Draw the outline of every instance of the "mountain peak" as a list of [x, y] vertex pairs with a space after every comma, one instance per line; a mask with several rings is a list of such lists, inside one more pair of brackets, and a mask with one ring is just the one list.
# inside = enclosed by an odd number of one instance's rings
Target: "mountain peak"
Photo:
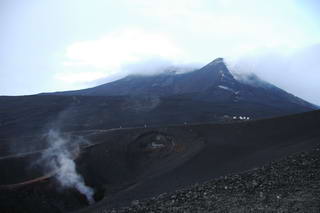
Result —
[[228, 68], [227, 68], [223, 58], [218, 58], [214, 60], [206, 65], [202, 68], [200, 69], [207, 71], [218, 70], [222, 70], [228, 72], [229, 72]]
[[207, 73], [215, 76], [214, 78], [222, 80], [226, 78], [233, 81], [234, 79], [233, 75], [232, 74], [227, 67], [225, 63], [223, 58], [217, 58], [202, 68], [201, 69], [203, 73]]
[[215, 59], [211, 62], [208, 64], [206, 65], [209, 66], [215, 65], [223, 63], [224, 65], [224, 59], [222, 58], [217, 58]]
[[312, 108], [309, 103], [305, 102], [270, 84], [261, 80], [256, 76], [253, 75], [249, 76], [237, 75], [230, 72], [223, 58], [217, 58], [205, 66], [197, 70], [185, 73], [176, 73], [177, 69], [173, 67], [168, 68], [161, 73], [152, 75], [132, 75], [122, 79], [91, 88], [75, 91], [63, 92], [58, 94], [69, 95], [111, 96], [147, 96], [145, 95], [166, 97], [178, 95], [188, 95], [193, 94], [195, 99], [215, 102], [226, 101], [229, 103], [237, 103], [241, 100], [250, 103], [254, 102], [268, 105], [271, 102], [277, 102], [286, 103], [285, 107], [291, 104], [295, 104], [301, 107]]

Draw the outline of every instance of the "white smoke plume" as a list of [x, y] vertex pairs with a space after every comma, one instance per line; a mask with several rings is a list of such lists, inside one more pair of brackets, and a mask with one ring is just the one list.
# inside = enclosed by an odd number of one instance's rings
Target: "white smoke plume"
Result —
[[86, 186], [83, 178], [76, 170], [76, 166], [74, 160], [79, 152], [79, 143], [73, 143], [72, 149], [69, 142], [71, 141], [69, 137], [63, 136], [58, 131], [54, 130], [50, 130], [47, 137], [48, 138], [49, 148], [43, 152], [42, 157], [40, 161], [45, 167], [51, 171], [56, 171], [55, 177], [61, 185], [62, 187], [69, 188], [75, 188], [86, 197], [89, 204], [93, 204], [95, 202], [93, 198], [94, 190], [88, 186]]

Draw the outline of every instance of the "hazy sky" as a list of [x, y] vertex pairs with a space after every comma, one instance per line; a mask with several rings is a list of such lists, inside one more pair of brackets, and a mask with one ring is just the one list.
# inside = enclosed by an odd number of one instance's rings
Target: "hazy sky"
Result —
[[[161, 61], [171, 64], [205, 64], [218, 57], [225, 57], [237, 60], [248, 55], [271, 56], [262, 52], [275, 52], [295, 57], [306, 48], [310, 48], [320, 43], [320, 1], [315, 0], [159, 0], [29, 0], [0, 0], [0, 24], [1, 28], [0, 39], [0, 95], [11, 95], [30, 94], [42, 92], [83, 88], [102, 79], [112, 79], [130, 72], [127, 67], [142, 67], [147, 64], [149, 68], [152, 61]], [[277, 76], [277, 72], [266, 74], [269, 69], [260, 69], [265, 64], [269, 64], [265, 61], [259, 65], [261, 75], [293, 92], [292, 85], [288, 86], [278, 81], [286, 71], [286, 63], [292, 59], [281, 62], [282, 68], [281, 75]], [[310, 83], [301, 81], [301, 85], [297, 85], [299, 95], [310, 94]], [[295, 79], [287, 81], [301, 80], [301, 76], [305, 75], [304, 70], [297, 71], [289, 77]], [[314, 69], [312, 79], [318, 78], [320, 83], [320, 73]], [[319, 103], [314, 94], [304, 98]], [[315, 88], [320, 92], [320, 87], [313, 82]], [[319, 49], [314, 52], [320, 54]], [[303, 60], [298, 63], [303, 65]], [[315, 66], [320, 64], [315, 62]]]

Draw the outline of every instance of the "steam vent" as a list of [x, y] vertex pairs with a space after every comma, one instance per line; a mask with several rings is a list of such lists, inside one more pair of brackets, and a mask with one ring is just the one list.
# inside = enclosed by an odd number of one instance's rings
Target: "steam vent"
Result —
[[[184, 134], [176, 138], [171, 129], [142, 129], [107, 131], [90, 131], [78, 132], [76, 137], [80, 136], [93, 143], [81, 145], [74, 153], [74, 159], [76, 163], [76, 169], [83, 178], [86, 185], [93, 189], [94, 193], [93, 197], [96, 202], [120, 190], [125, 189], [141, 181], [168, 171], [177, 166], [188, 159], [188, 157], [193, 155], [205, 144], [192, 131], [178, 130]], [[49, 170], [41, 165], [41, 161], [44, 151], [37, 152], [20, 155], [1, 158], [0, 163], [0, 169], [5, 172], [1, 175], [0, 196], [2, 205], [7, 205], [11, 212], [19, 212], [27, 210], [31, 212], [51, 212], [70, 211], [80, 209], [90, 205], [85, 196], [73, 187], [67, 188], [62, 187], [58, 182], [56, 177], [59, 173], [59, 170]], [[23, 202], [29, 200], [21, 205], [13, 205], [13, 202]], [[39, 208], [33, 209], [36, 204]], [[53, 161], [57, 159], [50, 159]]]

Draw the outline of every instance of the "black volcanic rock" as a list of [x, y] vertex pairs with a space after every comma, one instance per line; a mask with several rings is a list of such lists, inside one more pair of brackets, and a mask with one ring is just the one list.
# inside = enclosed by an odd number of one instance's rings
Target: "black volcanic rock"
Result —
[[110, 210], [105, 212], [155, 212], [159, 211], [164, 212], [319, 212], [320, 208], [320, 148], [317, 148], [312, 151], [291, 155], [281, 160], [272, 162], [265, 166], [248, 171], [244, 173], [230, 175], [226, 176], [200, 184], [195, 184], [187, 188], [175, 191], [174, 193], [164, 193], [152, 198], [140, 201], [136, 200], [132, 201], [131, 206], [123, 208]]

